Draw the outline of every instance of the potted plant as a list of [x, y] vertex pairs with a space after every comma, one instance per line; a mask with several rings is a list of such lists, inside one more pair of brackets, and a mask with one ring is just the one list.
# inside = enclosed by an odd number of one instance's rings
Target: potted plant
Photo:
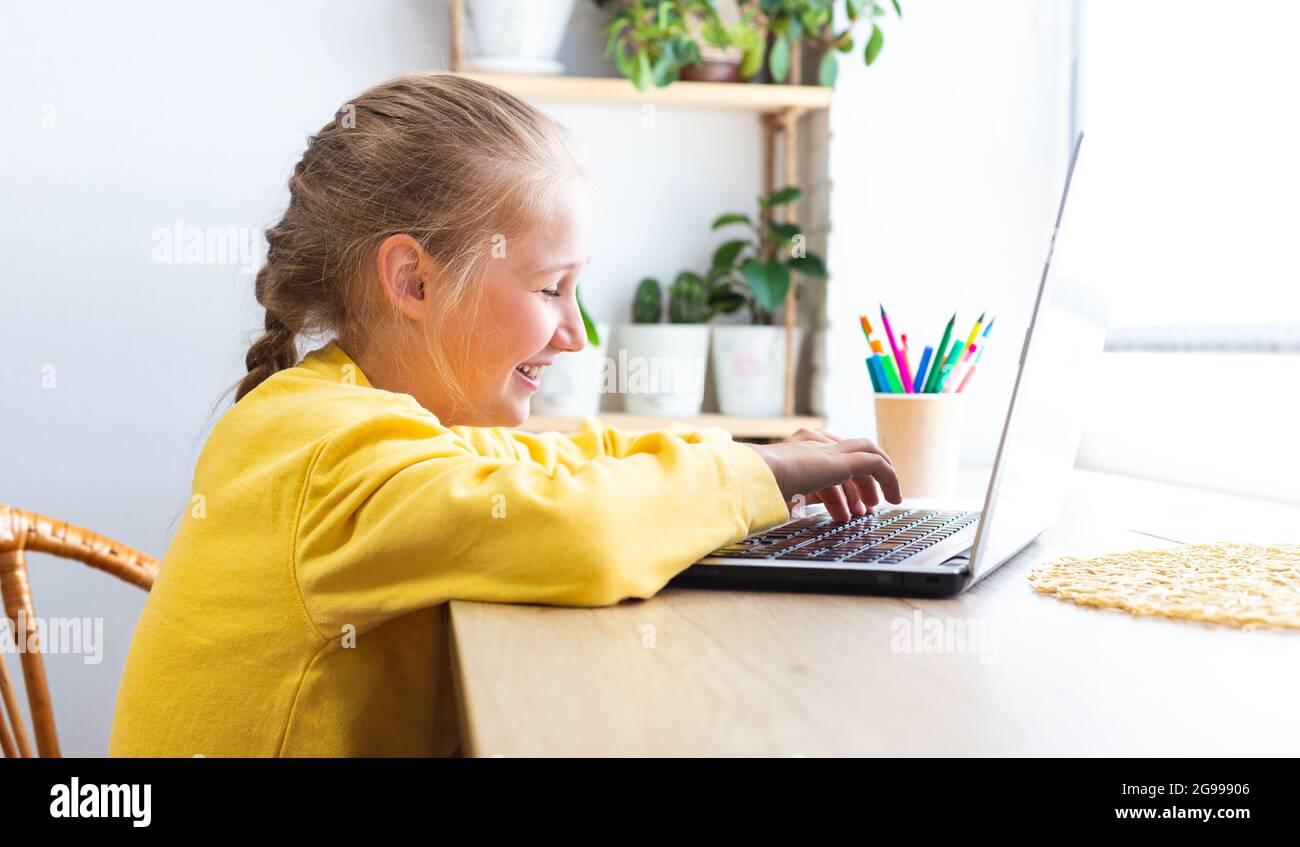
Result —
[[[862, 21], [870, 21], [871, 27], [862, 48], [864, 61], [870, 67], [883, 48], [884, 34], [876, 19], [885, 14], [884, 4], [876, 0], [757, 0], [771, 38], [766, 65], [774, 82], [785, 82], [789, 74], [791, 53], [806, 42], [822, 52], [818, 68], [818, 84], [833, 87], [838, 74], [838, 53], [851, 53], [855, 48], [854, 31]], [[835, 30], [835, 10], [842, 4], [849, 25], [842, 30]], [[898, 18], [902, 16], [899, 0], [888, 0]]]
[[[716, 314], [731, 313], [746, 307], [751, 323], [713, 326], [713, 372], [721, 412], [732, 415], [777, 416], [783, 412], [786, 357], [786, 332], [784, 326], [774, 326], [776, 310], [784, 303], [795, 274], [813, 278], [826, 277], [823, 259], [807, 250], [804, 236], [795, 224], [777, 221], [772, 216], [777, 209], [796, 202], [803, 194], [797, 186], [787, 186], [758, 199], [758, 214], [753, 219], [746, 213], [731, 212], [718, 216], [711, 225], [714, 230], [730, 226], [744, 226], [749, 231], [745, 237], [728, 241], [716, 248], [708, 278], [710, 308]], [[793, 333], [796, 366], [802, 328], [795, 326]]]
[[544, 371], [541, 386], [531, 399], [531, 410], [542, 415], [570, 417], [582, 417], [599, 414], [606, 357], [606, 340], [609, 335], [609, 326], [607, 322], [596, 323], [591, 319], [579, 295], [577, 299], [587, 338], [587, 346], [581, 351], [560, 353]]
[[576, 0], [468, 0], [466, 10], [471, 52], [469, 63], [473, 70], [533, 74], [559, 74], [564, 67], [555, 59]]
[[[603, 30], [607, 37], [605, 56], [613, 56], [621, 73], [644, 92], [651, 86], [663, 87], [680, 78], [713, 81], [738, 81], [752, 77], [766, 64], [772, 82], [785, 82], [789, 76], [792, 53], [806, 43], [821, 51], [818, 73], [818, 83], [833, 87], [838, 73], [838, 54], [856, 50], [855, 32], [861, 23], [870, 21], [870, 31], [861, 43], [865, 64], [872, 65], [883, 47], [884, 33], [876, 20], [887, 13], [883, 0], [594, 0], [602, 8], [617, 2], [619, 9]], [[847, 27], [836, 30], [837, 9], [843, 9]], [[902, 17], [900, 0], [889, 0], [889, 6]]]
[[693, 417], [699, 415], [702, 407], [709, 338], [708, 321], [713, 313], [705, 281], [698, 274], [683, 270], [668, 290], [667, 324], [660, 322], [664, 312], [661, 287], [655, 278], [646, 278], [640, 282], [633, 302], [631, 323], [619, 326], [618, 390], [624, 394], [625, 411], [634, 414], [675, 417]]
[[[620, 72], [642, 91], [654, 87], [663, 87], [678, 79], [737, 82], [756, 74], [762, 68], [763, 40], [756, 22], [757, 8], [741, 11], [735, 0], [722, 0], [726, 20], [713, 0], [621, 0], [618, 10], [602, 30], [607, 36], [605, 56], [613, 56]], [[610, 0], [596, 0], [598, 6], [607, 6]]]
[[765, 43], [761, 27], [757, 20], [757, 8], [750, 2], [742, 9], [735, 0], [717, 0], [717, 14], [703, 18], [698, 17], [688, 18], [688, 25], [698, 48], [700, 60], [681, 68], [681, 79], [689, 81], [728, 82], [741, 82], [754, 76], [762, 69]]

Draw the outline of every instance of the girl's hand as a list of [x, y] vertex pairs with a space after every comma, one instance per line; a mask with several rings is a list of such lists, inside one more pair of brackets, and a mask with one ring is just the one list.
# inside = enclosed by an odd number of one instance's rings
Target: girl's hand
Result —
[[880, 503], [878, 488], [889, 502], [897, 504], [902, 500], [898, 479], [889, 458], [869, 438], [842, 439], [821, 430], [801, 429], [789, 438], [771, 445], [746, 444], [761, 455], [770, 468], [787, 503], [799, 495], [806, 496], [809, 502], [823, 502], [833, 520], [847, 522], [854, 513], [863, 514]]
[[[880, 491], [874, 479], [869, 476], [862, 476], [809, 493], [805, 498], [805, 502], [822, 502], [834, 520], [842, 522], [849, 520], [852, 515], [863, 515], [880, 504]], [[827, 444], [843, 442], [843, 438], [821, 429], [802, 428], [783, 441], [788, 442], [812, 441]], [[865, 442], [892, 467], [892, 463], [888, 456], [869, 439], [859, 439]]]

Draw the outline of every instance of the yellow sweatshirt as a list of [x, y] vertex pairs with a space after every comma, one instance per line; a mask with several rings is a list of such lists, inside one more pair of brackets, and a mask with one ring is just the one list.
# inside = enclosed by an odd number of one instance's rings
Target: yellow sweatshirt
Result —
[[661, 430], [619, 431], [589, 416], [575, 434], [527, 433], [500, 427], [447, 427], [410, 396], [374, 388], [343, 350], [331, 342], [269, 378], [228, 411], [215, 426], [196, 465], [190, 509], [170, 546], [136, 628], [118, 695], [109, 753], [115, 756], [260, 756], [451, 755], [459, 743], [445, 609], [448, 600], [600, 606], [654, 595], [677, 573], [717, 547], [788, 519], [788, 509], [772, 474], [758, 454], [717, 428], [673, 424]]

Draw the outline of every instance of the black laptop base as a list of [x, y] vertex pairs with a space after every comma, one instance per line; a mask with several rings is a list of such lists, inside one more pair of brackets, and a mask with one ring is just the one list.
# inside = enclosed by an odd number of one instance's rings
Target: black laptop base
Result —
[[774, 590], [790, 592], [922, 597], [948, 597], [959, 593], [969, 581], [969, 572], [937, 574], [908, 573], [862, 570], [825, 570], [800, 568], [758, 567], [735, 564], [723, 565], [696, 564], [679, 574], [668, 583], [668, 587], [677, 587], [758, 590]]

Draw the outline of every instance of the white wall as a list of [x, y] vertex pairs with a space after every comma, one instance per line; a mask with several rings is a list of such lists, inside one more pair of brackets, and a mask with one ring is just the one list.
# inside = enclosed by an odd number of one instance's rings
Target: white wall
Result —
[[[4, 4], [0, 18], [7, 45], [0, 55], [5, 107], [0, 114], [0, 252], [0, 502], [57, 516], [161, 556], [188, 495], [192, 469], [221, 392], [243, 375], [242, 359], [262, 317], [251, 295], [252, 277], [235, 264], [157, 264], [152, 260], [154, 231], [180, 220], [186, 226], [262, 229], [276, 221], [287, 199], [286, 180], [309, 135], [355, 92], [399, 73], [447, 69], [447, 3], [422, 0], [188, 3], [153, 0], [123, 4], [60, 1]], [[567, 106], [553, 110], [576, 135], [597, 182], [595, 252], [583, 289], [596, 318], [622, 320], [638, 278], [703, 266], [718, 239], [706, 229], [714, 213], [751, 204], [760, 167], [757, 121], [750, 116], [661, 111], [654, 129], [640, 127], [640, 110], [613, 111]], [[50, 683], [66, 754], [104, 754], [117, 682], [143, 595], [79, 565], [36, 555], [30, 563], [38, 615], [104, 618], [104, 661], [85, 666], [77, 656], [49, 656]], [[579, 73], [607, 72], [598, 31], [603, 15], [581, 1], [561, 55]], [[42, 387], [50, 365], [55, 386]]]
[[971, 386], [962, 460], [972, 464], [991, 464], [1068, 162], [1070, 29], [1068, 0], [1009, 0], [993, 7], [956, 0], [904, 4], [904, 20], [886, 19], [886, 48], [870, 69], [859, 61], [843, 62], [829, 124], [831, 194], [824, 397], [829, 429], [842, 433], [872, 433], [874, 423], [870, 386], [863, 362], [867, 349], [856, 316], [866, 312], [878, 329], [878, 302], [884, 301], [896, 332], [908, 331], [915, 363], [924, 345], [936, 346], [952, 310], [959, 309], [957, 328], [965, 335], [982, 309], [998, 315], [989, 346]]

